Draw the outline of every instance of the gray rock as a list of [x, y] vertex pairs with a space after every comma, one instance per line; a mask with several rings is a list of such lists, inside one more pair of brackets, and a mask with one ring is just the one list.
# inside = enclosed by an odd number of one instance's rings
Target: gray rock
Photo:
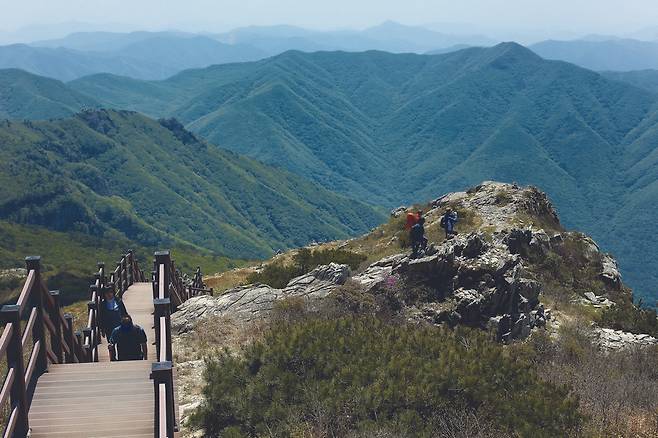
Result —
[[594, 327], [593, 334], [594, 342], [598, 344], [601, 349], [607, 351], [617, 351], [627, 349], [648, 347], [658, 345], [658, 339], [655, 338], [647, 334], [635, 334], [627, 332], [604, 328]]
[[261, 284], [242, 286], [228, 290], [222, 295], [217, 297], [201, 296], [193, 298], [184, 303], [171, 317], [172, 329], [180, 334], [189, 331], [202, 318], [213, 316], [229, 316], [246, 322], [261, 318], [272, 310], [276, 301], [294, 297], [301, 297], [310, 299], [323, 298], [345, 282], [350, 276], [349, 265], [332, 264], [320, 266], [309, 273], [291, 280], [285, 289], [277, 289]]
[[622, 278], [616, 261], [611, 256], [607, 254], [602, 254], [602, 267], [601, 278], [609, 285], [617, 289], [620, 289], [622, 285]]
[[397, 254], [385, 258], [372, 264], [362, 273], [356, 276], [352, 277], [352, 279], [363, 287], [365, 291], [370, 291], [384, 284], [392, 274], [393, 266], [399, 264], [408, 257], [403, 254]]

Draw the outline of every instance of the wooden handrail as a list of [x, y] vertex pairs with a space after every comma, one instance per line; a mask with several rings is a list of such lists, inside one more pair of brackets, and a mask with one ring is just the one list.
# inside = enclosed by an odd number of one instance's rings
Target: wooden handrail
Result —
[[167, 438], [167, 411], [166, 388], [166, 384], [162, 383], [158, 385], [158, 404], [159, 408], [158, 413], [158, 424], [157, 435], [162, 438]]
[[24, 329], [24, 332], [22, 337], [21, 344], [22, 348], [25, 349], [29, 342], [32, 335], [33, 329], [36, 321], [37, 313], [37, 309], [33, 308], [27, 323]]
[[25, 371], [24, 381], [27, 386], [31, 380], [32, 375], [36, 369], [38, 364], [39, 357], [38, 357], [42, 350], [41, 342], [39, 339], [33, 346], [29, 360], [28, 365]]
[[[5, 326], [0, 337], [0, 360], [6, 360], [7, 369], [0, 391], [0, 405], [10, 401], [11, 414], [4, 425], [3, 437], [22, 437], [27, 435], [29, 428], [28, 417], [29, 403], [27, 394], [32, 391], [37, 380], [48, 368], [50, 363], [70, 363], [97, 360], [98, 327], [97, 322], [96, 305], [90, 306], [87, 324], [93, 329], [85, 331], [86, 335], [83, 341], [82, 335], [73, 331], [73, 316], [62, 312], [59, 291], [48, 291], [41, 277], [40, 257], [26, 257], [27, 276], [16, 304], [3, 306], [0, 310], [0, 320]], [[91, 296], [95, 304], [100, 298], [99, 291], [105, 284], [104, 264], [99, 263]], [[131, 252], [123, 258], [130, 260], [130, 278], [139, 278], [144, 275], [139, 271], [134, 256]], [[21, 321], [27, 308], [31, 311], [24, 326], [21, 330]], [[32, 344], [26, 366], [24, 356], [32, 340]]]
[[2, 334], [0, 338], [0, 358], [5, 356], [11, 339], [12, 333], [14, 329], [12, 324], [7, 324], [4, 329]]
[[3, 438], [12, 438], [17, 427], [20, 413], [18, 407], [14, 407], [11, 412], [10, 418], [9, 418], [7, 426], [3, 435]]
[[19, 306], [20, 312], [22, 314], [28, 301], [34, 285], [36, 276], [36, 271], [32, 270], [29, 270], [27, 278], [20, 295], [17, 301], [17, 305]]
[[154, 325], [156, 337], [156, 352], [157, 362], [153, 363], [151, 377], [154, 382], [154, 392], [156, 408], [156, 416], [154, 420], [155, 436], [168, 438], [173, 437], [177, 429], [174, 394], [172, 338], [170, 316], [180, 305], [200, 291], [205, 291], [200, 269], [199, 267], [191, 281], [184, 277], [176, 268], [169, 251], [155, 252], [154, 268], [152, 272], [154, 313]]
[[14, 381], [15, 377], [15, 372], [14, 368], [9, 368], [7, 376], [0, 392], [0, 406], [4, 406], [8, 398], [9, 398]]

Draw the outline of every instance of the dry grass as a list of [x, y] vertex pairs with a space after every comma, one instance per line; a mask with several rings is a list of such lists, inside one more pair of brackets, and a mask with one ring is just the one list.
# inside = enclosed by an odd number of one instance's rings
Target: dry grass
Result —
[[244, 268], [238, 268], [208, 277], [204, 277], [204, 281], [208, 287], [213, 288], [215, 295], [220, 295], [227, 290], [247, 283], [247, 277], [251, 274], [256, 271], [256, 267], [246, 267]]
[[568, 385], [580, 399], [580, 410], [589, 420], [579, 436], [592, 437], [623, 437], [654, 438], [658, 436], [658, 373], [655, 368], [655, 364], [658, 359], [658, 348], [649, 348], [606, 353], [599, 350], [589, 339], [587, 326], [581, 321], [574, 319], [562, 324], [558, 339], [552, 340], [543, 332], [536, 332], [530, 341], [537, 354], [535, 364], [540, 375], [546, 381], [560, 385]]

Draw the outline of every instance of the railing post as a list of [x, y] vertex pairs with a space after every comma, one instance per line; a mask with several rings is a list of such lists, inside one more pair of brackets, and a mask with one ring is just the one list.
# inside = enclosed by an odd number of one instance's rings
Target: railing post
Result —
[[107, 279], [106, 280], [105, 267], [105, 263], [103, 262], [97, 262], [98, 272], [100, 275], [101, 286], [105, 286]]
[[95, 300], [89, 301], [87, 305], [90, 312], [92, 316], [91, 320], [90, 333], [90, 347], [93, 354], [92, 357], [92, 361], [98, 361], [98, 345], [100, 342], [100, 334], [98, 318], [99, 297], [100, 291], [96, 288], [96, 296]]
[[[178, 429], [175, 423], [174, 401], [173, 380], [173, 364], [170, 362], [156, 362], [152, 364], [151, 378], [154, 382], [155, 414], [155, 437], [162, 437], [160, 428], [161, 416], [163, 412], [166, 423], [165, 429], [166, 437], [174, 437], [174, 433]], [[161, 406], [160, 389], [160, 384], [164, 385], [165, 391], [165, 406]]]
[[117, 296], [121, 297], [124, 291], [123, 288], [123, 281], [122, 264], [120, 260], [116, 265], [117, 267], [116, 272], [118, 277], [114, 279], [117, 283]]
[[135, 281], [134, 258], [134, 254], [132, 249], [129, 249], [127, 253], [128, 275], [128, 286], [132, 285]]
[[66, 363], [74, 363], [76, 354], [75, 349], [74, 335], [73, 324], [73, 315], [70, 313], [65, 313], [64, 317], [66, 324], [64, 328], [64, 341], [68, 347], [68, 353], [65, 353], [65, 359]]
[[151, 280], [153, 292], [153, 299], [157, 299], [158, 297], [158, 287], [157, 270], [156, 272], [155, 270], [151, 272]]
[[62, 332], [63, 334], [62, 322], [60, 316], [60, 309], [61, 305], [60, 300], [60, 291], [55, 290], [49, 292], [49, 293], [53, 300], [53, 307], [50, 311], [50, 319], [55, 328], [55, 333], [51, 333], [51, 347], [56, 356], [59, 364], [64, 363], [64, 359], [62, 341]]
[[44, 318], [44, 291], [40, 291], [42, 283], [41, 276], [40, 256], [31, 256], [26, 258], [26, 267], [28, 271], [35, 270], [35, 281], [33, 287], [37, 289], [30, 292], [32, 306], [36, 307], [37, 315], [32, 333], [33, 343], [42, 340], [42, 348], [39, 349], [34, 374], [37, 377], [48, 370], [48, 361], [45, 337], [46, 332]]
[[93, 360], [93, 352], [94, 346], [92, 345], [93, 341], [91, 335], [92, 331], [90, 327], [85, 327], [82, 331], [84, 339], [89, 339], [89, 344], [84, 343], [83, 345], [84, 355], [85, 353], [86, 362], [92, 362]]
[[13, 368], [15, 373], [13, 383], [10, 389], [12, 410], [16, 406], [18, 416], [15, 430], [13, 436], [20, 437], [26, 436], [29, 430], [28, 415], [28, 408], [25, 378], [25, 373], [22, 343], [20, 306], [16, 305], [5, 305], [0, 310], [2, 317], [2, 321], [6, 324], [12, 324], [12, 330], [10, 339], [7, 350], [7, 364], [9, 369]]
[[157, 292], [156, 298], [169, 298], [169, 286], [171, 283], [171, 259], [169, 251], [160, 251], [155, 253], [158, 287], [163, 289], [164, 296], [160, 296], [159, 288], [156, 292]]
[[165, 334], [166, 338], [165, 342], [166, 348], [165, 355], [167, 362], [172, 360], [171, 322], [170, 318], [171, 302], [169, 298], [164, 299], [157, 299], [153, 300], [154, 308], [154, 326], [156, 334], [156, 349], [158, 361], [161, 357], [161, 341], [160, 337], [162, 332], [160, 327], [162, 317], [165, 317]]
[[84, 346], [84, 336], [81, 330], [77, 330], [74, 334], [77, 341], [76, 344], [76, 354], [78, 357], [78, 361], [82, 363], [83, 362], [88, 362], [87, 357], [88, 357], [87, 350]]
[[129, 287], [128, 280], [128, 272], [126, 256], [124, 255], [121, 259], [122, 274], [121, 278], [123, 291], [125, 292], [128, 288]]

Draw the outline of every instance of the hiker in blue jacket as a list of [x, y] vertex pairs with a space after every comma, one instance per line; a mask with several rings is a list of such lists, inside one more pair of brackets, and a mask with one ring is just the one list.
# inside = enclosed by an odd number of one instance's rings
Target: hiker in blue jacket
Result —
[[417, 223], [412, 226], [411, 230], [412, 252], [412, 257], [416, 257], [420, 255], [420, 251], [426, 251], [428, 240], [425, 236], [425, 231], [424, 226], [425, 220], [422, 216], [418, 219]]
[[445, 214], [441, 219], [441, 225], [445, 230], [446, 235], [446, 239], [452, 235], [457, 234], [454, 230], [455, 225], [458, 221], [457, 212], [448, 207]]
[[103, 335], [108, 339], [116, 327], [120, 326], [122, 317], [128, 314], [125, 306], [121, 299], [115, 296], [114, 288], [108, 286], [103, 292], [103, 298], [100, 303], [98, 315], [100, 329]]
[[139, 325], [133, 324], [132, 318], [128, 315], [124, 315], [121, 319], [120, 325], [114, 329], [108, 340], [108, 347], [111, 361], [148, 360], [147, 340], [147, 336], [145, 332]]

